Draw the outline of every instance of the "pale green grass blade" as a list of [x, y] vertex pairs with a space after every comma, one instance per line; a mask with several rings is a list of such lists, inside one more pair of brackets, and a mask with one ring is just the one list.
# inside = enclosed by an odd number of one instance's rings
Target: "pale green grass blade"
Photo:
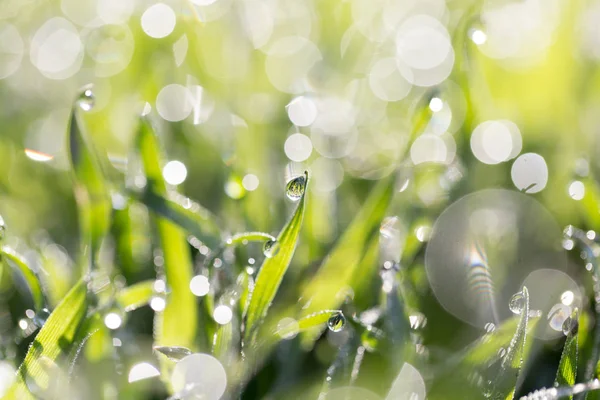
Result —
[[[561, 357], [555, 380], [555, 386], [571, 386], [575, 384], [577, 372], [578, 352], [578, 312], [576, 309], [569, 318], [565, 322], [562, 329], [567, 331], [567, 336]], [[568, 397], [572, 399], [573, 395]]]
[[304, 332], [310, 329], [324, 327], [333, 316], [343, 315], [341, 310], [323, 310], [304, 317], [298, 320], [295, 324], [293, 323], [280, 326], [274, 331], [275, 335], [284, 338], [302, 332]]
[[[156, 216], [155, 221], [161, 247], [163, 252], [165, 277], [167, 285], [170, 290], [166, 298], [166, 306], [163, 312], [156, 314], [154, 332], [156, 346], [183, 346], [194, 350], [197, 325], [197, 306], [196, 299], [189, 288], [189, 283], [192, 277], [193, 266], [185, 234], [181, 228], [172, 222], [160, 216]], [[161, 155], [157, 138], [148, 122], [143, 119], [140, 124], [137, 140], [138, 151], [141, 158], [149, 189], [160, 195], [166, 195], [166, 185], [162, 178], [161, 167]], [[161, 366], [164, 372], [167, 366], [161, 357]]]
[[88, 307], [87, 291], [85, 282], [79, 281], [71, 290], [51, 314], [46, 322], [37, 335], [17, 373], [17, 380], [3, 399], [27, 399], [35, 397], [29, 391], [28, 386], [42, 391], [47, 390], [50, 384], [50, 378], [48, 370], [48, 365], [56, 362], [61, 355], [66, 356], [71, 349], [81, 323], [85, 317]]
[[34, 304], [35, 310], [37, 312], [41, 311], [45, 304], [44, 294], [38, 277], [33, 270], [29, 267], [24, 259], [12, 249], [6, 246], [2, 246], [0, 250], [0, 259], [4, 258], [9, 265], [16, 267], [23, 277], [27, 284], [31, 293]]
[[[307, 315], [325, 309], [334, 309], [339, 307], [344, 298], [337, 294], [351, 284], [358, 265], [366, 252], [369, 238], [379, 227], [393, 194], [395, 175], [391, 174], [377, 183], [371, 192], [365, 203], [323, 263], [316, 275], [306, 287], [302, 293], [303, 302], [310, 302], [309, 306], [302, 310], [302, 315]], [[305, 334], [305, 344], [313, 342], [323, 330], [314, 328]]]
[[89, 138], [87, 137], [80, 121], [80, 112], [89, 106], [88, 101], [93, 101], [92, 95], [87, 92], [91, 89], [83, 89], [81, 96], [74, 104], [69, 122], [68, 133], [69, 154], [74, 178], [75, 199], [78, 205], [81, 234], [82, 246], [90, 246], [90, 254], [91, 262], [95, 263], [102, 241], [109, 229], [111, 205], [109, 194], [97, 155]]
[[166, 356], [173, 361], [177, 361], [187, 356], [192, 354], [192, 351], [185, 347], [177, 346], [154, 346], [154, 350]]
[[122, 309], [127, 312], [132, 311], [148, 304], [155, 293], [154, 290], [154, 280], [150, 280], [137, 283], [121, 290], [116, 297], [116, 301]]
[[304, 188], [297, 207], [294, 213], [289, 221], [282, 230], [276, 240], [278, 251], [271, 257], [265, 258], [257, 277], [254, 289], [251, 296], [246, 316], [245, 337], [247, 339], [256, 332], [259, 324], [265, 316], [272, 301], [275, 296], [295, 251], [304, 214], [306, 192], [308, 184], [308, 173], [305, 172]]

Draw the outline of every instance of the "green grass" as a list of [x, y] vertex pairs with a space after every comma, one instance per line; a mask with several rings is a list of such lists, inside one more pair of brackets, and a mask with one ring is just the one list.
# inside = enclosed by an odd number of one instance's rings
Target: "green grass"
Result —
[[[108, 33], [76, 21], [75, 27], [86, 47], [82, 69], [69, 79], [49, 79], [32, 66], [40, 60], [26, 53], [14, 78], [0, 78], [0, 328], [0, 393], [7, 399], [188, 399], [194, 390], [208, 390], [221, 376], [190, 374], [188, 387], [171, 384], [175, 365], [195, 353], [209, 355], [226, 370], [226, 399], [414, 399], [410, 394], [425, 392], [429, 400], [478, 399], [516, 399], [542, 389], [558, 398], [599, 399], [600, 357], [600, 211], [597, 151], [599, 71], [596, 58], [581, 51], [587, 2], [575, 0], [533, 27], [540, 36], [557, 20], [545, 53], [524, 63], [492, 57], [468, 37], [473, 29], [485, 30], [487, 2], [461, 0], [415, 4], [440, 18], [450, 34], [456, 60], [447, 80], [430, 87], [414, 86], [402, 101], [383, 101], [372, 86], [372, 65], [396, 54], [395, 42], [379, 35], [402, 14], [388, 2], [349, 1], [253, 2], [220, 0], [205, 8], [187, 0], [177, 6], [175, 31], [163, 38], [151, 38], [141, 29], [141, 8]], [[466, 229], [490, 228], [477, 219], [457, 218], [446, 241], [452, 245], [438, 266], [448, 269], [446, 288], [467, 307], [458, 311], [436, 297], [425, 255], [438, 216], [465, 195], [492, 188], [511, 190], [516, 196], [533, 198], [552, 224], [529, 224], [529, 209], [498, 217], [481, 254], [459, 247]], [[473, 131], [483, 121], [507, 119], [520, 128], [521, 153], [539, 153], [547, 161], [549, 181], [540, 193], [518, 192], [510, 173], [513, 160], [488, 165], [477, 158], [471, 145]], [[549, 330], [549, 315], [536, 315], [555, 282], [522, 283], [529, 269], [555, 268], [546, 253], [566, 255], [560, 269], [574, 281], [574, 305], [564, 333]], [[26, 40], [25, 48], [37, 51], [30, 39], [51, 14], [74, 20], [73, 1], [39, 3], [7, 1], [0, 5], [0, 22], [14, 24]], [[274, 37], [297, 35], [316, 45], [321, 58], [305, 74], [300, 70], [309, 55], [282, 68], [260, 42], [269, 30]], [[522, 308], [513, 316], [508, 304], [495, 304], [498, 314], [485, 327], [470, 323], [461, 312], [482, 312], [480, 290], [494, 291], [503, 299], [519, 290]], [[413, 165], [413, 144], [425, 135], [438, 135], [442, 125], [453, 160]], [[301, 94], [334, 109], [314, 126], [294, 126], [288, 113], [291, 101]], [[174, 82], [202, 92], [202, 101], [181, 121], [168, 121], [159, 114], [188, 108], [189, 98], [156, 103], [162, 88]], [[122, 44], [132, 39], [131, 62], [115, 76], [95, 76], [99, 64], [124, 60]], [[304, 134], [313, 147], [305, 161], [293, 163], [287, 138], [296, 133]], [[163, 168], [174, 159], [185, 163], [187, 176], [181, 184], [171, 184]], [[18, 51], [18, 41], [0, 49], [0, 74]], [[159, 376], [129, 377], [133, 367], [147, 362], [158, 369]], [[25, 148], [46, 145], [53, 159], [35, 161]], [[568, 193], [574, 180], [586, 188], [580, 201]], [[523, 50], [544, 40], [521, 35]], [[284, 78], [298, 78], [285, 91], [274, 77]], [[393, 73], [378, 90], [396, 89]], [[573, 225], [563, 237], [549, 227]], [[452, 270], [457, 253], [468, 269]], [[185, 62], [173, 60], [186, 42]], [[437, 98], [443, 101], [442, 112], [429, 105]], [[332, 130], [326, 142], [321, 136], [323, 125]], [[486, 268], [500, 272], [485, 282]], [[151, 109], [139, 117], [146, 100]], [[518, 271], [523, 259], [534, 260]]]

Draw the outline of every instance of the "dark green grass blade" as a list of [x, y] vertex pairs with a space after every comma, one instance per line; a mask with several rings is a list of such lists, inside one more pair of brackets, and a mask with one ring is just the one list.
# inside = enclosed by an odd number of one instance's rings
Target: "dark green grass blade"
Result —
[[27, 264], [25, 260], [12, 249], [6, 246], [2, 246], [0, 250], [0, 259], [3, 259], [13, 266], [20, 272], [27, 284], [31, 293], [33, 300], [36, 313], [37, 312], [41, 311], [45, 304], [43, 290], [37, 275], [34, 272]]
[[[555, 386], [571, 386], [575, 384], [577, 372], [578, 352], [578, 313], [576, 309], [571, 316], [565, 322], [568, 326], [569, 329], [561, 357], [555, 380]], [[568, 397], [572, 399], [573, 395]]]
[[[310, 302], [309, 306], [302, 311], [302, 315], [307, 315], [325, 309], [336, 309], [344, 299], [337, 295], [341, 290], [350, 285], [360, 261], [365, 253], [369, 238], [379, 227], [393, 194], [395, 175], [391, 175], [378, 182], [371, 192], [365, 203], [343, 235], [323, 263], [316, 275], [306, 287], [302, 294], [303, 302]], [[321, 329], [316, 329], [306, 332], [305, 337], [306, 342], [313, 342], [321, 332]]]
[[81, 127], [79, 116], [81, 110], [78, 99], [74, 105], [69, 122], [68, 133], [69, 154], [75, 183], [74, 187], [76, 200], [78, 205], [79, 215], [80, 233], [83, 246], [90, 246], [90, 257], [93, 264], [95, 261], [103, 239], [108, 231], [109, 227], [111, 205], [108, 189], [96, 154], [89, 139]]
[[[170, 291], [166, 299], [166, 306], [163, 312], [156, 314], [154, 332], [156, 346], [183, 346], [191, 349], [195, 348], [195, 339], [197, 331], [197, 305], [195, 297], [189, 289], [189, 283], [192, 277], [193, 266], [185, 234], [181, 228], [172, 222], [160, 216], [156, 216], [155, 221], [161, 247], [163, 252], [166, 281]], [[161, 165], [161, 157], [158, 140], [147, 120], [141, 119], [137, 140], [137, 147], [142, 160], [143, 167], [150, 190], [162, 196], [166, 195], [166, 185], [162, 178]], [[162, 362], [161, 367], [165, 370], [166, 364]], [[166, 361], [163, 356], [160, 361]]]
[[297, 243], [304, 213], [306, 192], [308, 185], [308, 173], [305, 173], [305, 185], [304, 192], [294, 213], [289, 221], [284, 227], [277, 238], [279, 250], [273, 257], [265, 259], [261, 267], [257, 277], [255, 286], [251, 296], [246, 316], [245, 337], [247, 340], [257, 329], [259, 324], [265, 316], [272, 301], [275, 296], [280, 284], [293, 256]]
[[52, 313], [36, 337], [17, 373], [17, 381], [9, 390], [4, 399], [28, 399], [33, 397], [27, 386], [43, 391], [49, 387], [48, 363], [56, 362], [61, 355], [65, 356], [69, 353], [78, 332], [79, 327], [86, 314], [88, 307], [87, 291], [85, 282], [81, 281], [76, 284]]

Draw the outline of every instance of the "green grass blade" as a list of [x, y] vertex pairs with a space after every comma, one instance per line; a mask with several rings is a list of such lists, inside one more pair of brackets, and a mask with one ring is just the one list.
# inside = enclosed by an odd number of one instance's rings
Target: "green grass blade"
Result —
[[[179, 226], [160, 216], [156, 216], [155, 221], [161, 247], [163, 252], [166, 281], [170, 291], [166, 298], [166, 306], [163, 312], [156, 315], [154, 332], [156, 345], [163, 346], [182, 346], [194, 349], [197, 325], [197, 305], [195, 297], [189, 289], [189, 283], [192, 277], [193, 266], [190, 253], [184, 232]], [[158, 140], [147, 120], [142, 120], [139, 129], [137, 140], [138, 151], [142, 159], [143, 168], [146, 175], [147, 182], [151, 190], [160, 195], [166, 195], [166, 185], [162, 178], [161, 167], [161, 158]], [[163, 372], [167, 365], [161, 361]]]
[[[164, 187], [164, 183], [157, 188], [155, 183], [147, 187], [143, 193], [130, 193], [134, 198], [144, 204], [153, 212], [170, 221], [197, 238], [210, 248], [216, 248], [220, 243], [220, 233], [215, 216], [202, 206], [188, 198], [176, 192], [167, 192]], [[162, 176], [158, 174], [157, 178], [162, 180]]]
[[17, 373], [17, 380], [6, 395], [5, 399], [27, 399], [35, 397], [29, 391], [28, 386], [33, 385], [39, 390], [44, 391], [49, 387], [49, 380], [48, 363], [55, 363], [60, 356], [68, 354], [78, 333], [78, 329], [86, 314], [88, 307], [86, 283], [80, 280], [71, 290], [51, 314], [46, 322], [37, 335]]
[[[92, 263], [94, 263], [103, 240], [110, 226], [109, 219], [111, 207], [109, 193], [100, 166], [97, 155], [94, 150], [91, 142], [81, 127], [79, 115], [83, 98], [76, 101], [73, 107], [68, 127], [68, 135], [69, 153], [75, 184], [75, 197], [78, 205], [82, 242], [83, 246], [90, 246], [90, 255]], [[81, 94], [83, 96], [91, 89], [87, 89]]]
[[527, 288], [523, 287], [522, 292], [523, 300], [523, 306], [516, 330], [506, 351], [500, 360], [500, 368], [498, 373], [494, 378], [490, 399], [501, 399], [512, 398], [516, 389], [517, 380], [524, 359], [528, 320], [529, 318], [529, 294]]
[[[351, 284], [358, 265], [366, 252], [368, 240], [379, 227], [393, 194], [395, 175], [391, 174], [377, 183], [365, 203], [343, 235], [323, 263], [316, 275], [306, 287], [301, 296], [305, 302], [311, 301], [309, 305], [302, 311], [302, 315], [308, 315], [320, 310], [338, 308], [343, 299], [336, 295], [343, 289]], [[308, 331], [305, 337], [308, 342], [313, 342], [321, 332], [320, 328]]]
[[43, 309], [45, 301], [43, 291], [38, 277], [35, 273], [27, 264], [25, 260], [12, 249], [6, 246], [2, 246], [0, 250], [0, 258], [4, 258], [9, 264], [17, 268], [23, 277], [27, 284], [31, 293], [33, 300], [36, 313]]
[[[577, 372], [578, 352], [578, 312], [576, 309], [569, 318], [565, 322], [568, 331], [567, 336], [561, 357], [555, 381], [555, 386], [571, 386], [575, 384]], [[573, 395], [568, 397], [572, 399]]]
[[276, 240], [278, 251], [273, 257], [265, 258], [257, 277], [254, 289], [251, 296], [246, 316], [245, 339], [249, 338], [255, 332], [259, 324], [265, 316], [272, 301], [278, 289], [295, 251], [304, 214], [306, 192], [308, 184], [308, 173], [305, 171], [305, 183], [304, 192], [300, 198], [299, 203], [292, 217], [282, 230]]
[[325, 326], [332, 316], [343, 314], [341, 310], [323, 310], [304, 317], [298, 320], [296, 324], [285, 325], [277, 328], [275, 331], [275, 335], [284, 338], [288, 336], [315, 328]]
[[120, 307], [127, 312], [132, 311], [149, 303], [154, 294], [154, 280], [140, 282], [125, 288], [118, 293], [116, 297], [116, 300]]

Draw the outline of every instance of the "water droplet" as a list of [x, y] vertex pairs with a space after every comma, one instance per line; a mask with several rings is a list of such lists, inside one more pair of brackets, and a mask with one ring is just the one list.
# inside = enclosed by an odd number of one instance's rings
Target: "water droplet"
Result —
[[286, 194], [289, 199], [296, 201], [300, 199], [304, 193], [306, 181], [305, 175], [301, 175], [289, 181], [286, 186]]
[[501, 359], [502, 358], [506, 355], [506, 349], [504, 347], [500, 347], [498, 351], [498, 355]]
[[524, 306], [524, 297], [522, 293], [523, 292], [516, 292], [511, 298], [509, 302], [509, 308], [511, 312], [517, 315], [521, 314], [522, 311]]
[[327, 322], [327, 325], [329, 329], [333, 332], [338, 332], [342, 330], [345, 325], [346, 321], [346, 319], [342, 312], [337, 312], [333, 314], [332, 315]]
[[34, 317], [33, 319], [33, 323], [37, 326], [41, 328], [45, 323], [50, 315], [50, 311], [46, 308], [44, 308], [38, 312]]
[[496, 327], [495, 324], [490, 322], [485, 324], [484, 328], [486, 331], [486, 332], [490, 333], [494, 331], [495, 331]]
[[555, 331], [560, 332], [563, 330], [563, 326], [565, 322], [570, 316], [572, 311], [571, 307], [568, 306], [562, 303], [558, 303], [553, 306], [548, 313], [547, 318], [549, 326]]
[[0, 240], [4, 239], [5, 235], [6, 228], [5, 223], [2, 217], [0, 215]]
[[576, 335], [578, 331], [578, 322], [576, 316], [575, 318], [571, 317], [568, 317], [564, 322], [562, 326], [562, 330], [564, 335], [567, 336], [570, 334]]
[[95, 101], [95, 97], [92, 90], [91, 85], [83, 88], [77, 100], [77, 103], [80, 108], [85, 111], [90, 111], [94, 107]]
[[267, 240], [264, 244], [263, 248], [263, 252], [266, 257], [271, 258], [275, 256], [278, 253], [279, 249], [279, 243], [275, 240]]

